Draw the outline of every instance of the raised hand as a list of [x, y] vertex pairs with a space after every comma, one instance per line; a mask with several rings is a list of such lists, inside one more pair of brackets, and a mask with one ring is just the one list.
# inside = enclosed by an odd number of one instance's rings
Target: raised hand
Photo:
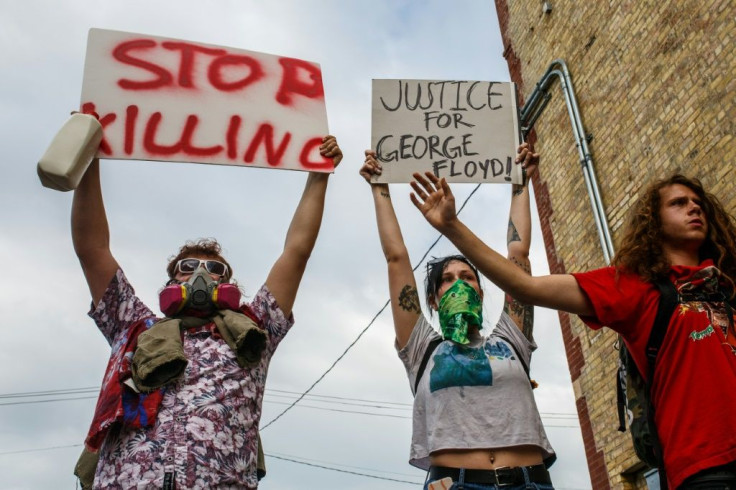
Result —
[[527, 180], [536, 172], [539, 164], [539, 154], [534, 152], [534, 150], [528, 142], [526, 142], [517, 147], [517, 155], [515, 161], [517, 164], [521, 164], [526, 171]]
[[334, 164], [335, 169], [339, 165], [342, 160], [343, 156], [342, 152], [336, 140], [335, 136], [328, 135], [323, 138], [323, 141], [319, 148], [321, 155], [332, 159]]
[[415, 180], [410, 183], [414, 191], [410, 196], [413, 203], [420, 211], [431, 225], [441, 232], [450, 224], [457, 219], [454, 196], [448, 184], [444, 178], [440, 179], [430, 172], [426, 172], [424, 177], [418, 173], [412, 174]]
[[381, 175], [382, 171], [382, 167], [380, 163], [376, 158], [376, 153], [372, 150], [365, 150], [365, 158], [364, 163], [359, 172], [360, 175], [370, 184], [373, 175]]

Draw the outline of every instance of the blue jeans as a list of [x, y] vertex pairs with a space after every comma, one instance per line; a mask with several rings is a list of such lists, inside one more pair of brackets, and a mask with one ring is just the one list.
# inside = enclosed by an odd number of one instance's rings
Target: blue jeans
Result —
[[[527, 483], [521, 483], [517, 485], [509, 485], [501, 486], [490, 484], [464, 483], [464, 470], [460, 470], [460, 476], [459, 481], [453, 483], [449, 490], [554, 490], [553, 485], [549, 484], [536, 483], [528, 481], [528, 476], [525, 469], [523, 469], [524, 473], [527, 478]], [[424, 490], [428, 490], [428, 486], [432, 482], [428, 481], [424, 485]]]

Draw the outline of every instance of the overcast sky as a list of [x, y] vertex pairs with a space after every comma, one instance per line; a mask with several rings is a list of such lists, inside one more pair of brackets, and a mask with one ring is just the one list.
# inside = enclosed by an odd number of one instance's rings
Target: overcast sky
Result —
[[[109, 347], [87, 315], [90, 295], [70, 243], [69, 216], [72, 194], [42, 188], [34, 168], [45, 148], [79, 102], [88, 29], [94, 27], [176, 38], [310, 60], [322, 66], [330, 133], [336, 134], [346, 157], [331, 180], [322, 230], [294, 307], [296, 325], [279, 348], [271, 364], [261, 424], [262, 428], [319, 378], [359, 335], [388, 299], [386, 268], [379, 244], [369, 189], [357, 173], [370, 140], [370, 90], [372, 78], [459, 79], [509, 81], [492, 0], [270, 0], [150, 1], [124, 0], [7, 0], [0, 3], [0, 125], [4, 154], [0, 184], [0, 254], [3, 274], [0, 283], [0, 310], [4, 316], [0, 356], [0, 488], [19, 489], [74, 488], [73, 469], [92, 416], [98, 387], [108, 359]], [[299, 172], [133, 161], [102, 161], [103, 190], [111, 231], [112, 250], [140, 297], [155, 310], [168, 259], [186, 239], [214, 236], [222, 243], [240, 284], [251, 294], [258, 289], [278, 255], [307, 174]], [[411, 390], [393, 346], [393, 326], [387, 309], [311, 394], [262, 433], [269, 470], [262, 489], [387, 489], [418, 488], [425, 475], [407, 464], [411, 432]], [[551, 471], [557, 489], [589, 489], [590, 484], [556, 312], [536, 309], [535, 336], [539, 345], [532, 364], [532, 375], [541, 386], [534, 392], [558, 460]], [[468, 225], [495, 248], [504, 250], [510, 188], [488, 183], [470, 199], [462, 216]], [[415, 264], [438, 236], [409, 202], [409, 185], [395, 184], [391, 190], [411, 257]], [[531, 266], [538, 275], [548, 272], [536, 216]], [[487, 282], [485, 321], [495, 323], [501, 309], [502, 294]], [[443, 238], [430, 254], [438, 257], [455, 251]], [[463, 202], [474, 185], [454, 185], [458, 201]], [[56, 397], [9, 396], [62, 389]]]

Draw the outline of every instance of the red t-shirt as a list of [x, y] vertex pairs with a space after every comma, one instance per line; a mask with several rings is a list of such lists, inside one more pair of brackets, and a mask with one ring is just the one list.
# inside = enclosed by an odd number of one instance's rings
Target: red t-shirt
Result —
[[[687, 478], [702, 470], [736, 461], [736, 342], [733, 335], [733, 326], [729, 326], [724, 303], [697, 301], [697, 294], [717, 287], [719, 272], [709, 260], [696, 267], [673, 266], [669, 276], [684, 299], [673, 316], [658, 355], [652, 388], [652, 398], [655, 409], [655, 420], [663, 450], [665, 467], [670, 487], [675, 488]], [[642, 281], [637, 275], [620, 273], [617, 280], [615, 268], [608, 267], [573, 275], [594, 306], [595, 316], [580, 318], [591, 328], [610, 327], [623, 337], [641, 373], [648, 373], [645, 349], [655, 318], [660, 295], [654, 284]]]

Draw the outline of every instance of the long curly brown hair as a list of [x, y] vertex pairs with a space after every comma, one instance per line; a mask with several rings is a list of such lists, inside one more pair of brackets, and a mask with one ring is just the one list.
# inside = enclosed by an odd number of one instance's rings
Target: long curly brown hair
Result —
[[207, 257], [221, 261], [227, 265], [228, 270], [227, 275], [224, 279], [228, 282], [233, 273], [232, 268], [225, 258], [222, 255], [222, 247], [216, 239], [212, 238], [201, 238], [195, 241], [188, 241], [181, 246], [177, 254], [169, 258], [169, 262], [167, 266], [167, 272], [170, 279], [174, 277], [176, 273], [175, 269], [178, 261], [183, 258], [194, 256], [202, 256]]
[[658, 278], [666, 277], [671, 266], [663, 251], [662, 223], [660, 214], [661, 200], [660, 190], [671, 185], [679, 184], [690, 188], [702, 201], [701, 207], [707, 220], [708, 232], [706, 239], [699, 249], [699, 260], [711, 259], [723, 274], [723, 278], [733, 287], [736, 276], [736, 230], [733, 217], [726, 211], [716, 196], [706, 191], [698, 179], [686, 177], [680, 174], [675, 174], [670, 177], [652, 183], [632, 209], [631, 215], [619, 249], [611, 263], [619, 270], [635, 273], [645, 280], [650, 282]]

